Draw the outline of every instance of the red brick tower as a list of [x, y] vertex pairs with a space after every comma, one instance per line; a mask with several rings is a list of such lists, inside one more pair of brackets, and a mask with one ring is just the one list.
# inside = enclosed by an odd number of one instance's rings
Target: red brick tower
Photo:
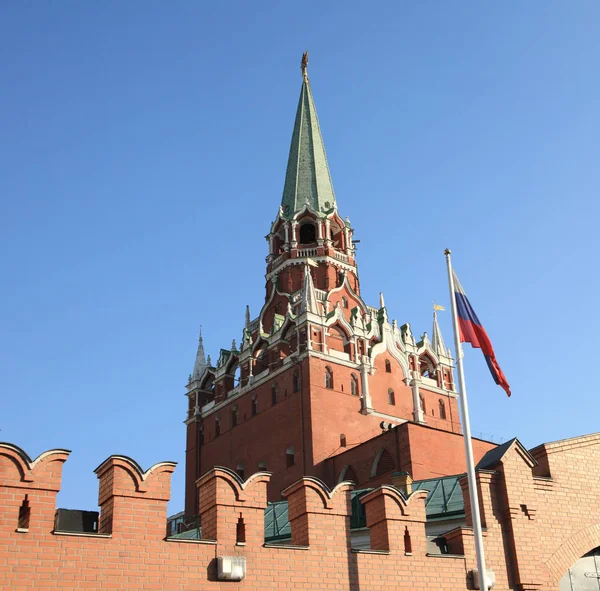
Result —
[[333, 485], [342, 475], [359, 483], [404, 469], [415, 476], [407, 434], [403, 452], [397, 439], [395, 454], [384, 446], [369, 453], [375, 455], [373, 469], [361, 476], [357, 467], [347, 461], [338, 467], [331, 459], [355, 449], [356, 463], [371, 441], [380, 435], [382, 421], [386, 430], [404, 424], [427, 425], [428, 431], [460, 433], [456, 394], [453, 386], [452, 359], [444, 344], [435, 315], [431, 341], [425, 333], [417, 342], [408, 323], [400, 327], [389, 319], [382, 295], [378, 307], [369, 307], [361, 298], [351, 223], [339, 215], [311, 90], [303, 59], [303, 80], [293, 133], [281, 205], [267, 237], [268, 241], [266, 300], [258, 316], [251, 320], [248, 308], [241, 346], [222, 349], [215, 365], [205, 359], [202, 338], [188, 388], [186, 495], [185, 515], [197, 514], [196, 479], [215, 465], [227, 466], [245, 477], [260, 469], [273, 472], [268, 498], [279, 499], [281, 490], [304, 475], [314, 475]]

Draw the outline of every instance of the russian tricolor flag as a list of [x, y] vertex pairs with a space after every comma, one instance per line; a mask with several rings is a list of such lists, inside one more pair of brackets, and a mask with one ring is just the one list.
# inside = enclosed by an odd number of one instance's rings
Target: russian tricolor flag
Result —
[[490, 340], [486, 332], [467, 298], [465, 293], [454, 271], [452, 271], [454, 283], [454, 293], [456, 304], [458, 319], [460, 337], [460, 341], [464, 343], [469, 343], [475, 348], [481, 348], [495, 383], [501, 386], [506, 392], [509, 397], [511, 394], [510, 387], [504, 375], [497, 362], [495, 354]]

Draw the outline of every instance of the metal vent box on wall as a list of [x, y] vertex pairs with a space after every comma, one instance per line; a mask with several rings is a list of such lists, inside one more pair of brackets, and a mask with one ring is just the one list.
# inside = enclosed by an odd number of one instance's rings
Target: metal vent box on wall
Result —
[[64, 509], [57, 509], [55, 519], [55, 531], [78, 533], [87, 533], [94, 534], [98, 532], [98, 526], [99, 512], [95, 511], [72, 510]]
[[221, 556], [217, 558], [218, 572], [218, 579], [221, 580], [240, 581], [244, 579], [246, 574], [246, 558], [243, 556]]

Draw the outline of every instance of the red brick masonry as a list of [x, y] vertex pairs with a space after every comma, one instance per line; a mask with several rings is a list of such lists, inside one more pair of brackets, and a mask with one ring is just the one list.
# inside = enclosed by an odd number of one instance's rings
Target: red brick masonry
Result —
[[[137, 590], [181, 591], [242, 588], [255, 590], [288, 589], [318, 590], [441, 589], [450, 591], [473, 588], [470, 571], [475, 565], [471, 529], [459, 527], [446, 535], [452, 555], [426, 554], [424, 491], [417, 491], [406, 500], [395, 488], [383, 485], [364, 496], [372, 551], [353, 551], [350, 547], [350, 483], [341, 483], [331, 491], [316, 478], [303, 478], [282, 491], [288, 501], [293, 545], [281, 547], [264, 545], [264, 510], [270, 473], [258, 472], [243, 483], [228, 469], [214, 468], [197, 480], [204, 540], [165, 540], [165, 528], [173, 462], [158, 463], [145, 472], [131, 459], [113, 455], [95, 470], [99, 479], [100, 535], [54, 533], [55, 502], [61, 483], [62, 466], [70, 452], [53, 449], [32, 460], [15, 445], [0, 444], [0, 589], [14, 591], [34, 589]], [[580, 556], [600, 545], [600, 435], [591, 435], [539, 446], [528, 452], [516, 441], [491, 470], [478, 472], [488, 566], [496, 574], [496, 590], [558, 589], [558, 580]], [[240, 583], [216, 580], [216, 556], [241, 554], [247, 558], [247, 577]], [[468, 511], [468, 486], [463, 480], [463, 493]], [[29, 518], [21, 508], [27, 498]]]

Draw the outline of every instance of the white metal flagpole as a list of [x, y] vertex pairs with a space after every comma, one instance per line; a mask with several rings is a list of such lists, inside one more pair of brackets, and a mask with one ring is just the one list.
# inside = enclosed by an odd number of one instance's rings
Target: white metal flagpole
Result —
[[447, 248], [444, 253], [446, 257], [450, 295], [452, 319], [456, 357], [456, 362], [459, 390], [459, 395], [461, 402], [461, 416], [464, 435], [467, 469], [475, 547], [479, 577], [480, 589], [487, 591], [488, 587], [488, 581], [485, 560], [478, 494], [474, 463], [467, 397], [463, 367], [463, 353], [460, 340], [457, 311], [454, 288], [454, 282], [451, 259], [451, 251]]

